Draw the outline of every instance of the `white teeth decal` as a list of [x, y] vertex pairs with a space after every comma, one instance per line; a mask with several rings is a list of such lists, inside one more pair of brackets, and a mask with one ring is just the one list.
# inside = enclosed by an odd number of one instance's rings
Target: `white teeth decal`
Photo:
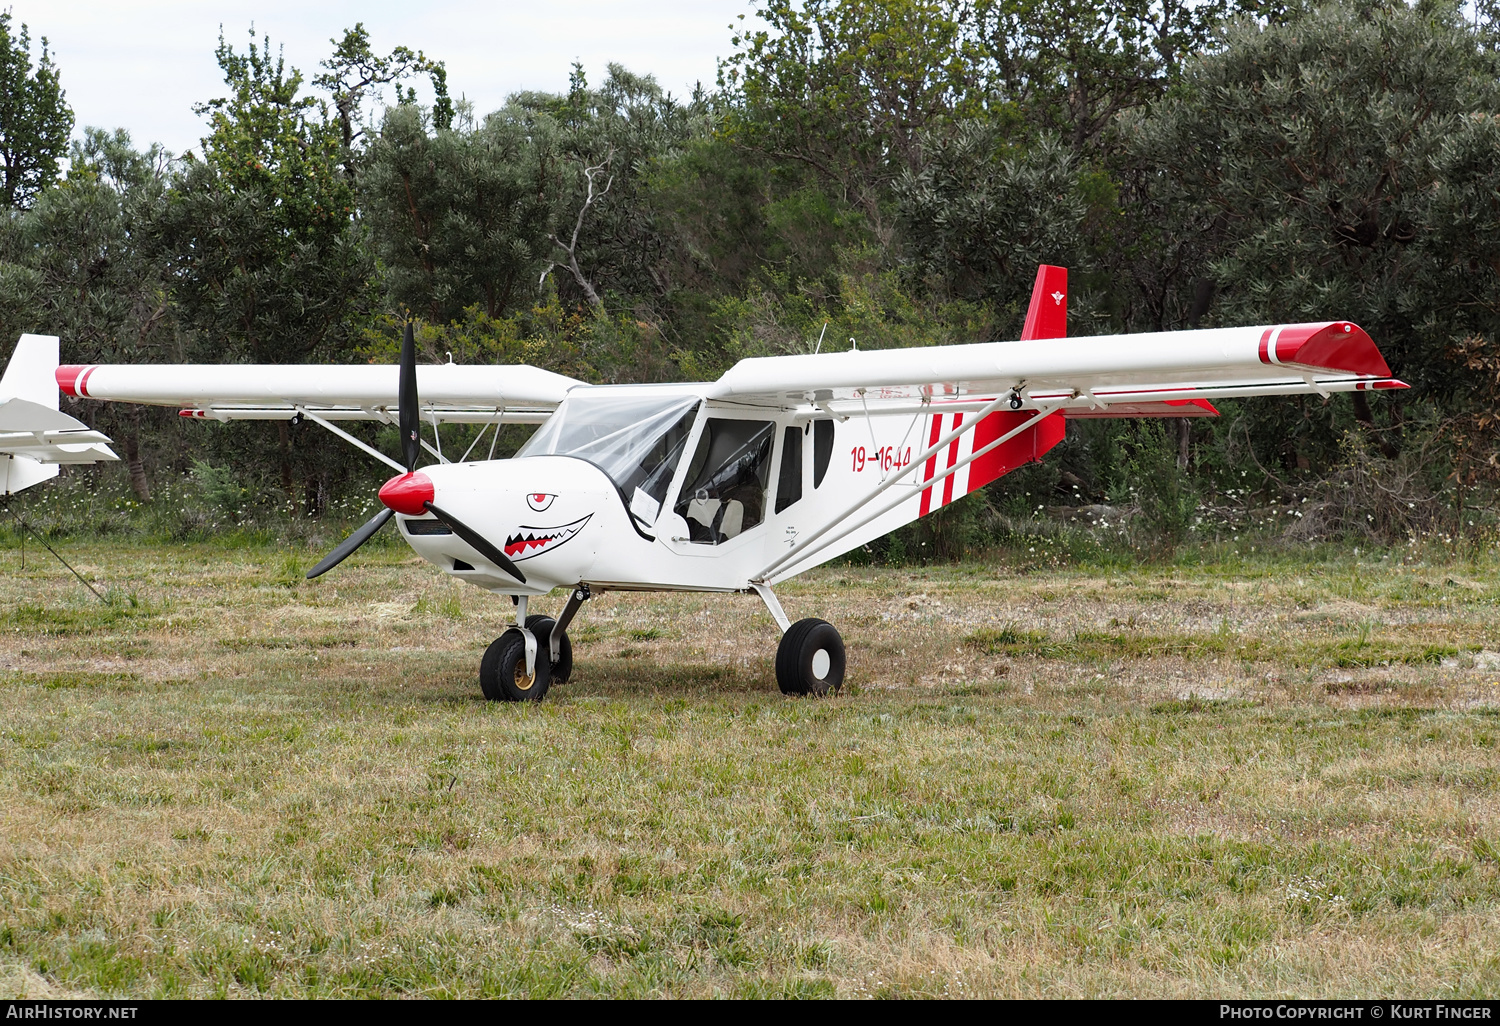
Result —
[[517, 562], [557, 548], [578, 534], [593, 515], [589, 515], [565, 525], [544, 528], [540, 527], [521, 526], [516, 533], [507, 538], [504, 547], [505, 555]]

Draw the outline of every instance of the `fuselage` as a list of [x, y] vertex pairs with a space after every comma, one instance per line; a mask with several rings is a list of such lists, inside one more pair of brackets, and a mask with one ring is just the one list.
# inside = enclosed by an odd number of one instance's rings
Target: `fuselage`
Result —
[[[496, 544], [525, 576], [524, 583], [486, 560], [444, 524], [414, 506], [397, 509], [401, 535], [418, 554], [453, 576], [499, 594], [536, 595], [583, 582], [610, 589], [742, 591], [799, 539], [841, 515], [923, 444], [927, 417], [910, 414], [841, 423], [831, 417], [710, 401], [690, 386], [623, 386], [591, 389], [566, 401], [555, 416], [514, 458], [429, 466], [418, 473], [431, 484], [431, 502]], [[901, 507], [807, 561], [775, 574], [778, 580], [859, 545], [919, 516], [919, 488], [907, 482]]]

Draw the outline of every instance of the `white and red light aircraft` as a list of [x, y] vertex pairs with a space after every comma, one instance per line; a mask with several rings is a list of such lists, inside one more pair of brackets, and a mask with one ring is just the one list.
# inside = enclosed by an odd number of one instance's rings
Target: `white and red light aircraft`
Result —
[[[315, 578], [340, 562], [394, 517], [407, 544], [445, 573], [515, 601], [515, 619], [481, 659], [480, 689], [491, 700], [539, 700], [573, 670], [566, 629], [584, 601], [604, 589], [757, 593], [783, 632], [775, 662], [778, 685], [785, 693], [825, 693], [843, 682], [846, 650], [837, 629], [818, 618], [789, 622], [771, 587], [961, 498], [1020, 465], [1039, 459], [1062, 439], [1068, 418], [1215, 416], [1212, 398], [1400, 388], [1371, 338], [1353, 323], [1329, 322], [1066, 338], [1066, 269], [1043, 265], [1038, 274], [1021, 341], [745, 359], [712, 383], [594, 386], [530, 366], [417, 366], [409, 326], [398, 366], [93, 365], [57, 367], [56, 384], [70, 397], [182, 407], [182, 416], [207, 419], [309, 419], [398, 471], [379, 491], [384, 508], [308, 573]], [[441, 450], [441, 422], [543, 424], [511, 459], [450, 460]], [[400, 464], [337, 427], [339, 420], [373, 420], [399, 424], [405, 460]], [[531, 600], [561, 587], [570, 595], [557, 618], [528, 614]], [[438, 462], [416, 470], [422, 447]]]

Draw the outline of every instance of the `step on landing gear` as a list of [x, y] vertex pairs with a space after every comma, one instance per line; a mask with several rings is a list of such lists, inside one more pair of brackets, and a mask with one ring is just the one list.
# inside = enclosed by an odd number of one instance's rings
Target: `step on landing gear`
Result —
[[588, 586], [581, 584], [573, 591], [558, 620], [539, 614], [527, 615], [528, 596], [516, 597], [516, 621], [487, 648], [480, 665], [480, 687], [485, 698], [492, 701], [541, 701], [553, 684], [565, 684], [571, 676], [573, 660], [570, 641], [565, 631], [579, 607], [591, 596]]
[[792, 623], [767, 585], [753, 582], [750, 587], [760, 596], [783, 633], [776, 656], [775, 669], [779, 689], [786, 695], [824, 695], [840, 690], [846, 667], [846, 654], [841, 635], [831, 624], [816, 618], [808, 618]]

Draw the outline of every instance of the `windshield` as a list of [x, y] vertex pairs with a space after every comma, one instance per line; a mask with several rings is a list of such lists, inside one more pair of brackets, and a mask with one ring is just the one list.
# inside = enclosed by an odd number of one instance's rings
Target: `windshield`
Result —
[[599, 467], [613, 480], [635, 516], [648, 523], [654, 523], [690, 431], [699, 400], [696, 396], [630, 396], [586, 394], [569, 397], [546, 423], [516, 454], [516, 458], [545, 455], [562, 455], [584, 459]]

